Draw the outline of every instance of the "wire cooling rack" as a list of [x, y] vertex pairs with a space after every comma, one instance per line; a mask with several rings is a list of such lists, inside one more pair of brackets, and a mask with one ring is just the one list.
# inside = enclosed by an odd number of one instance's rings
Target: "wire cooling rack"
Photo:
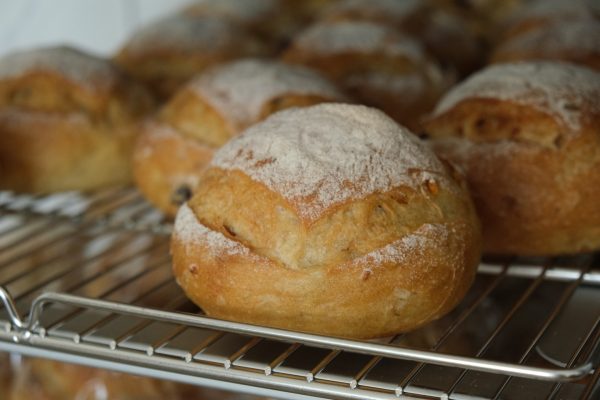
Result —
[[417, 331], [375, 341], [354, 341], [236, 323], [208, 318], [183, 295], [171, 275], [168, 251], [170, 224], [131, 188], [119, 188], [91, 194], [65, 193], [49, 196], [29, 196], [0, 191], [0, 297], [4, 305], [0, 313], [0, 349], [200, 385], [224, 386], [233, 384], [236, 389], [286, 398], [304, 396], [359, 399], [430, 398], [455, 399], [498, 398], [557, 399], [598, 398], [600, 349], [600, 254], [544, 259], [490, 259], [481, 264], [475, 283], [464, 301], [449, 315]]

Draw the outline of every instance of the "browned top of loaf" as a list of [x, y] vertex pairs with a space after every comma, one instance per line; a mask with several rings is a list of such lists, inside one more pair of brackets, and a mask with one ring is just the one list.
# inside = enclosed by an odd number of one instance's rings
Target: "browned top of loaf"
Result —
[[331, 55], [348, 53], [371, 54], [380, 54], [404, 57], [414, 62], [418, 62], [426, 59], [423, 48], [414, 40], [385, 25], [366, 21], [342, 21], [340, 22], [326, 22], [315, 24], [304, 31], [294, 40], [293, 49], [321, 55]]
[[318, 96], [332, 101], [341, 100], [345, 97], [328, 81], [316, 72], [306, 67], [290, 65], [275, 61], [256, 59], [247, 59], [218, 66], [203, 74], [189, 84], [188, 87], [213, 107], [233, 125], [234, 129], [240, 130], [254, 123], [260, 119], [263, 108], [267, 102], [284, 95], [295, 95]]
[[33, 111], [67, 113], [89, 113], [95, 121], [105, 117], [116, 123], [129, 120], [148, 112], [153, 107], [153, 100], [146, 90], [133, 82], [108, 60], [65, 46], [58, 46], [15, 52], [0, 58], [0, 107]]
[[585, 123], [592, 117], [597, 118], [600, 112], [600, 74], [590, 69], [562, 62], [525, 62], [521, 63], [501, 64], [490, 66], [472, 76], [446, 94], [438, 104], [432, 115], [434, 119], [451, 112], [462, 104], [475, 101], [503, 103], [538, 112], [555, 120], [565, 134], [570, 135], [577, 134]]
[[59, 46], [14, 52], [0, 58], [0, 81], [19, 79], [28, 75], [41, 74], [53, 75], [67, 80], [73, 84], [89, 91], [100, 92], [110, 89], [118, 80], [121, 75], [116, 67], [107, 60], [67, 46]]
[[446, 172], [443, 165], [416, 137], [378, 110], [362, 106], [338, 104], [324, 104], [316, 106], [280, 112], [247, 130], [242, 136], [233, 139], [216, 153], [210, 166], [224, 170], [237, 170], [282, 196], [293, 206], [300, 217], [307, 222], [316, 220], [332, 207], [376, 193], [383, 193], [400, 186], [406, 186], [418, 189], [429, 176], [445, 178]]

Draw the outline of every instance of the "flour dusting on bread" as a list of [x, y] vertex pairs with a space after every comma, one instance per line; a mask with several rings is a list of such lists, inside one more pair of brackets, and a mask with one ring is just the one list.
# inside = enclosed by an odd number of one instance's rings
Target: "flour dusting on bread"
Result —
[[235, 24], [224, 19], [202, 16], [193, 17], [184, 15], [173, 15], [162, 19], [142, 28], [133, 35], [126, 46], [126, 52], [134, 56], [143, 56], [152, 50], [157, 51], [172, 51], [195, 52], [213, 54], [231, 46], [245, 36], [244, 32]]
[[372, 193], [385, 192], [395, 187], [405, 185], [417, 189], [433, 174], [439, 177], [445, 177], [444, 167], [434, 154], [413, 135], [378, 110], [362, 106], [337, 104], [324, 104], [316, 106], [280, 112], [247, 130], [243, 135], [232, 140], [216, 153], [211, 166], [227, 170], [239, 170], [281, 195], [296, 206], [300, 216], [309, 220], [316, 220], [330, 207], [350, 200], [363, 198]]
[[290, 95], [311, 95], [333, 100], [343, 99], [342, 95], [332, 84], [315, 72], [305, 67], [289, 65], [273, 61], [254, 59], [249, 59], [214, 68], [193, 81], [190, 86], [199, 96], [219, 111], [221, 115], [230, 117], [235, 129], [242, 129], [258, 120], [264, 107], [268, 102], [281, 96]]
[[380, 53], [392, 56], [403, 56], [414, 62], [419, 62], [425, 58], [422, 47], [414, 40], [384, 25], [368, 22], [343, 21], [345, 22], [321, 23], [309, 28], [299, 36], [293, 45], [299, 48], [322, 54], [335, 54], [351, 52], [368, 53]]
[[417, 230], [383, 247], [376, 249], [371, 252], [352, 261], [352, 265], [384, 266], [386, 264], [399, 264], [405, 262], [408, 256], [423, 255], [427, 252], [428, 248], [436, 246], [446, 241], [449, 233], [447, 225], [437, 224], [424, 224]]
[[61, 46], [16, 52], [0, 58], [0, 80], [9, 79], [16, 79], [34, 73], [48, 73], [62, 76], [76, 84], [90, 90], [96, 90], [100, 88], [112, 87], [119, 76], [118, 69], [107, 60], [87, 54], [69, 47]]
[[469, 79], [452, 89], [440, 102], [434, 112], [434, 118], [450, 110], [460, 103], [472, 99], [491, 99], [505, 101], [533, 108], [556, 118], [564, 124], [570, 131], [578, 131], [581, 127], [584, 110], [592, 109], [596, 111], [600, 110], [600, 74], [589, 69], [561, 62], [526, 62], [520, 63], [493, 65], [473, 75]]
[[230, 255], [235, 255], [254, 256], [248, 249], [248, 248], [239, 243], [229, 239], [219, 232], [212, 230], [201, 224], [194, 213], [187, 204], [183, 204], [178, 211], [175, 223], [174, 236], [180, 240], [187, 246], [195, 246], [202, 245], [215, 256]]

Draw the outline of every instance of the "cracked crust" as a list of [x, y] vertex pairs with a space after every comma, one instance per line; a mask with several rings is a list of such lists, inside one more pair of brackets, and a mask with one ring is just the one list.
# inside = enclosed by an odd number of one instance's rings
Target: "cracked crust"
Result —
[[[445, 314], [463, 298], [473, 279], [480, 254], [479, 227], [471, 201], [456, 173], [443, 166], [439, 176], [416, 174], [417, 180], [332, 204], [316, 215], [303, 215], [293, 200], [257, 181], [238, 169], [226, 170], [212, 165], [202, 176], [194, 197], [179, 210], [172, 239], [173, 269], [178, 282], [189, 297], [211, 316], [245, 322], [346, 337], [367, 338], [384, 336], [413, 329]], [[361, 186], [361, 182], [347, 182], [347, 185]]]

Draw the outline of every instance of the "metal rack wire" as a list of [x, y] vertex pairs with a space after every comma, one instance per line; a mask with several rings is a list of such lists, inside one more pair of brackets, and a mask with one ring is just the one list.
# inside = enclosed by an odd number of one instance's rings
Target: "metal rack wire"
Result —
[[550, 259], [517, 259], [489, 260], [481, 265], [474, 286], [460, 306], [449, 315], [417, 331], [376, 341], [354, 341], [229, 322], [206, 317], [184, 296], [171, 277], [168, 244], [169, 224], [131, 188], [119, 188], [85, 196], [75, 193], [38, 197], [0, 193], [0, 296], [4, 305], [0, 313], [0, 349], [196, 384], [231, 382], [249, 388], [269, 388], [284, 397], [291, 394], [350, 399], [433, 398], [470, 399], [476, 398], [591, 399], [598, 395], [600, 348], [600, 256], [596, 254]]

